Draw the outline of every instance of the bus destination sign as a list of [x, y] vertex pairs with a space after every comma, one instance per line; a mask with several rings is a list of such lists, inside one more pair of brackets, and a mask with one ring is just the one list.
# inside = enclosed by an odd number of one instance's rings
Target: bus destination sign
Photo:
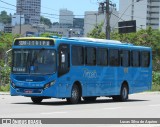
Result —
[[16, 40], [14, 44], [14, 45], [21, 46], [49, 46], [54, 45], [54, 41], [52, 40]]

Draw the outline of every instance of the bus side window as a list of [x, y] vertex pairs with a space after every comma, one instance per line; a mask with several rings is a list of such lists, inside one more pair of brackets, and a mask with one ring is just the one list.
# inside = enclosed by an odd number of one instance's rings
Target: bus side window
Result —
[[138, 51], [132, 51], [131, 54], [131, 62], [133, 67], [139, 67], [140, 65], [140, 52]]
[[141, 54], [141, 67], [149, 67], [150, 63], [150, 52], [146, 51], [142, 51]]
[[85, 64], [89, 66], [93, 66], [96, 65], [96, 48], [88, 47], [86, 47], [85, 50]]
[[61, 44], [58, 49], [59, 59], [59, 60], [58, 64], [59, 62], [58, 67], [58, 76], [61, 76], [69, 72], [70, 66], [70, 50], [69, 45], [65, 44]]
[[80, 66], [84, 65], [84, 48], [81, 46], [72, 46], [72, 65], [75, 66]]
[[130, 52], [127, 50], [122, 50], [121, 53], [120, 57], [121, 55], [121, 66], [125, 67], [129, 67], [130, 65]]
[[120, 62], [119, 55], [119, 50], [117, 49], [110, 49], [109, 52], [109, 65], [112, 66], [119, 66]]
[[98, 48], [97, 51], [97, 58], [96, 56], [97, 60], [97, 65], [102, 66], [107, 66], [108, 64], [108, 51], [106, 47], [106, 49], [104, 48]]

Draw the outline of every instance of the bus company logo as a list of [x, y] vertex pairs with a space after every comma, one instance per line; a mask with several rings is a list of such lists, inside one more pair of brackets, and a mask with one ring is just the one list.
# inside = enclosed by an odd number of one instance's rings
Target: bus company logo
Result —
[[92, 70], [84, 69], [84, 72], [83, 77], [93, 79], [93, 78], [97, 78], [97, 74], [96, 70]]
[[2, 124], [12, 124], [12, 123], [11, 119], [2, 119]]

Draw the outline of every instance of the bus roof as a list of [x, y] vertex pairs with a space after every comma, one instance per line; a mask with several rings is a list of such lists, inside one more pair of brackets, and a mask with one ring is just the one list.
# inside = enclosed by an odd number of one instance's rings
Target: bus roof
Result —
[[73, 38], [68, 38], [70, 39], [82, 41], [86, 41], [95, 42], [106, 43], [119, 44], [124, 44], [119, 41], [115, 40], [113, 40], [101, 39], [95, 38], [81, 37], [71, 37]]
[[44, 37], [18, 37], [20, 38], [15, 38], [14, 41], [17, 40], [23, 40], [30, 39], [34, 40], [38, 39], [45, 40], [54, 40], [54, 38]]
[[[108, 45], [117, 46], [124, 47], [122, 46], [128, 47], [126, 46], [132, 47], [143, 48], [141, 47], [146, 48], [151, 48], [149, 47], [141, 46], [137, 46], [130, 43], [126, 43], [115, 40], [99, 39], [95, 38], [81, 37], [76, 37], [66, 38], [54, 36], [49, 36], [51, 37], [23, 37], [17, 38], [13, 41], [20, 40], [30, 40], [28, 39], [34, 40], [38, 39], [39, 40], [53, 40], [55, 44], [57, 44], [60, 42], [64, 42], [64, 41], [68, 43], [75, 44], [80, 44], [82, 43], [86, 45], [89, 44], [104, 45]], [[58, 43], [56, 43], [57, 41]]]

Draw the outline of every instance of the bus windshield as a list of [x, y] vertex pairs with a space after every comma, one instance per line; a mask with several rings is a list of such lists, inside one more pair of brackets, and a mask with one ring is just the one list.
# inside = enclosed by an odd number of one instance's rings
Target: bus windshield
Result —
[[56, 54], [55, 50], [43, 49], [17, 49], [13, 50], [13, 58], [12, 71], [13, 73], [26, 74], [51, 74], [55, 73], [56, 69]]

